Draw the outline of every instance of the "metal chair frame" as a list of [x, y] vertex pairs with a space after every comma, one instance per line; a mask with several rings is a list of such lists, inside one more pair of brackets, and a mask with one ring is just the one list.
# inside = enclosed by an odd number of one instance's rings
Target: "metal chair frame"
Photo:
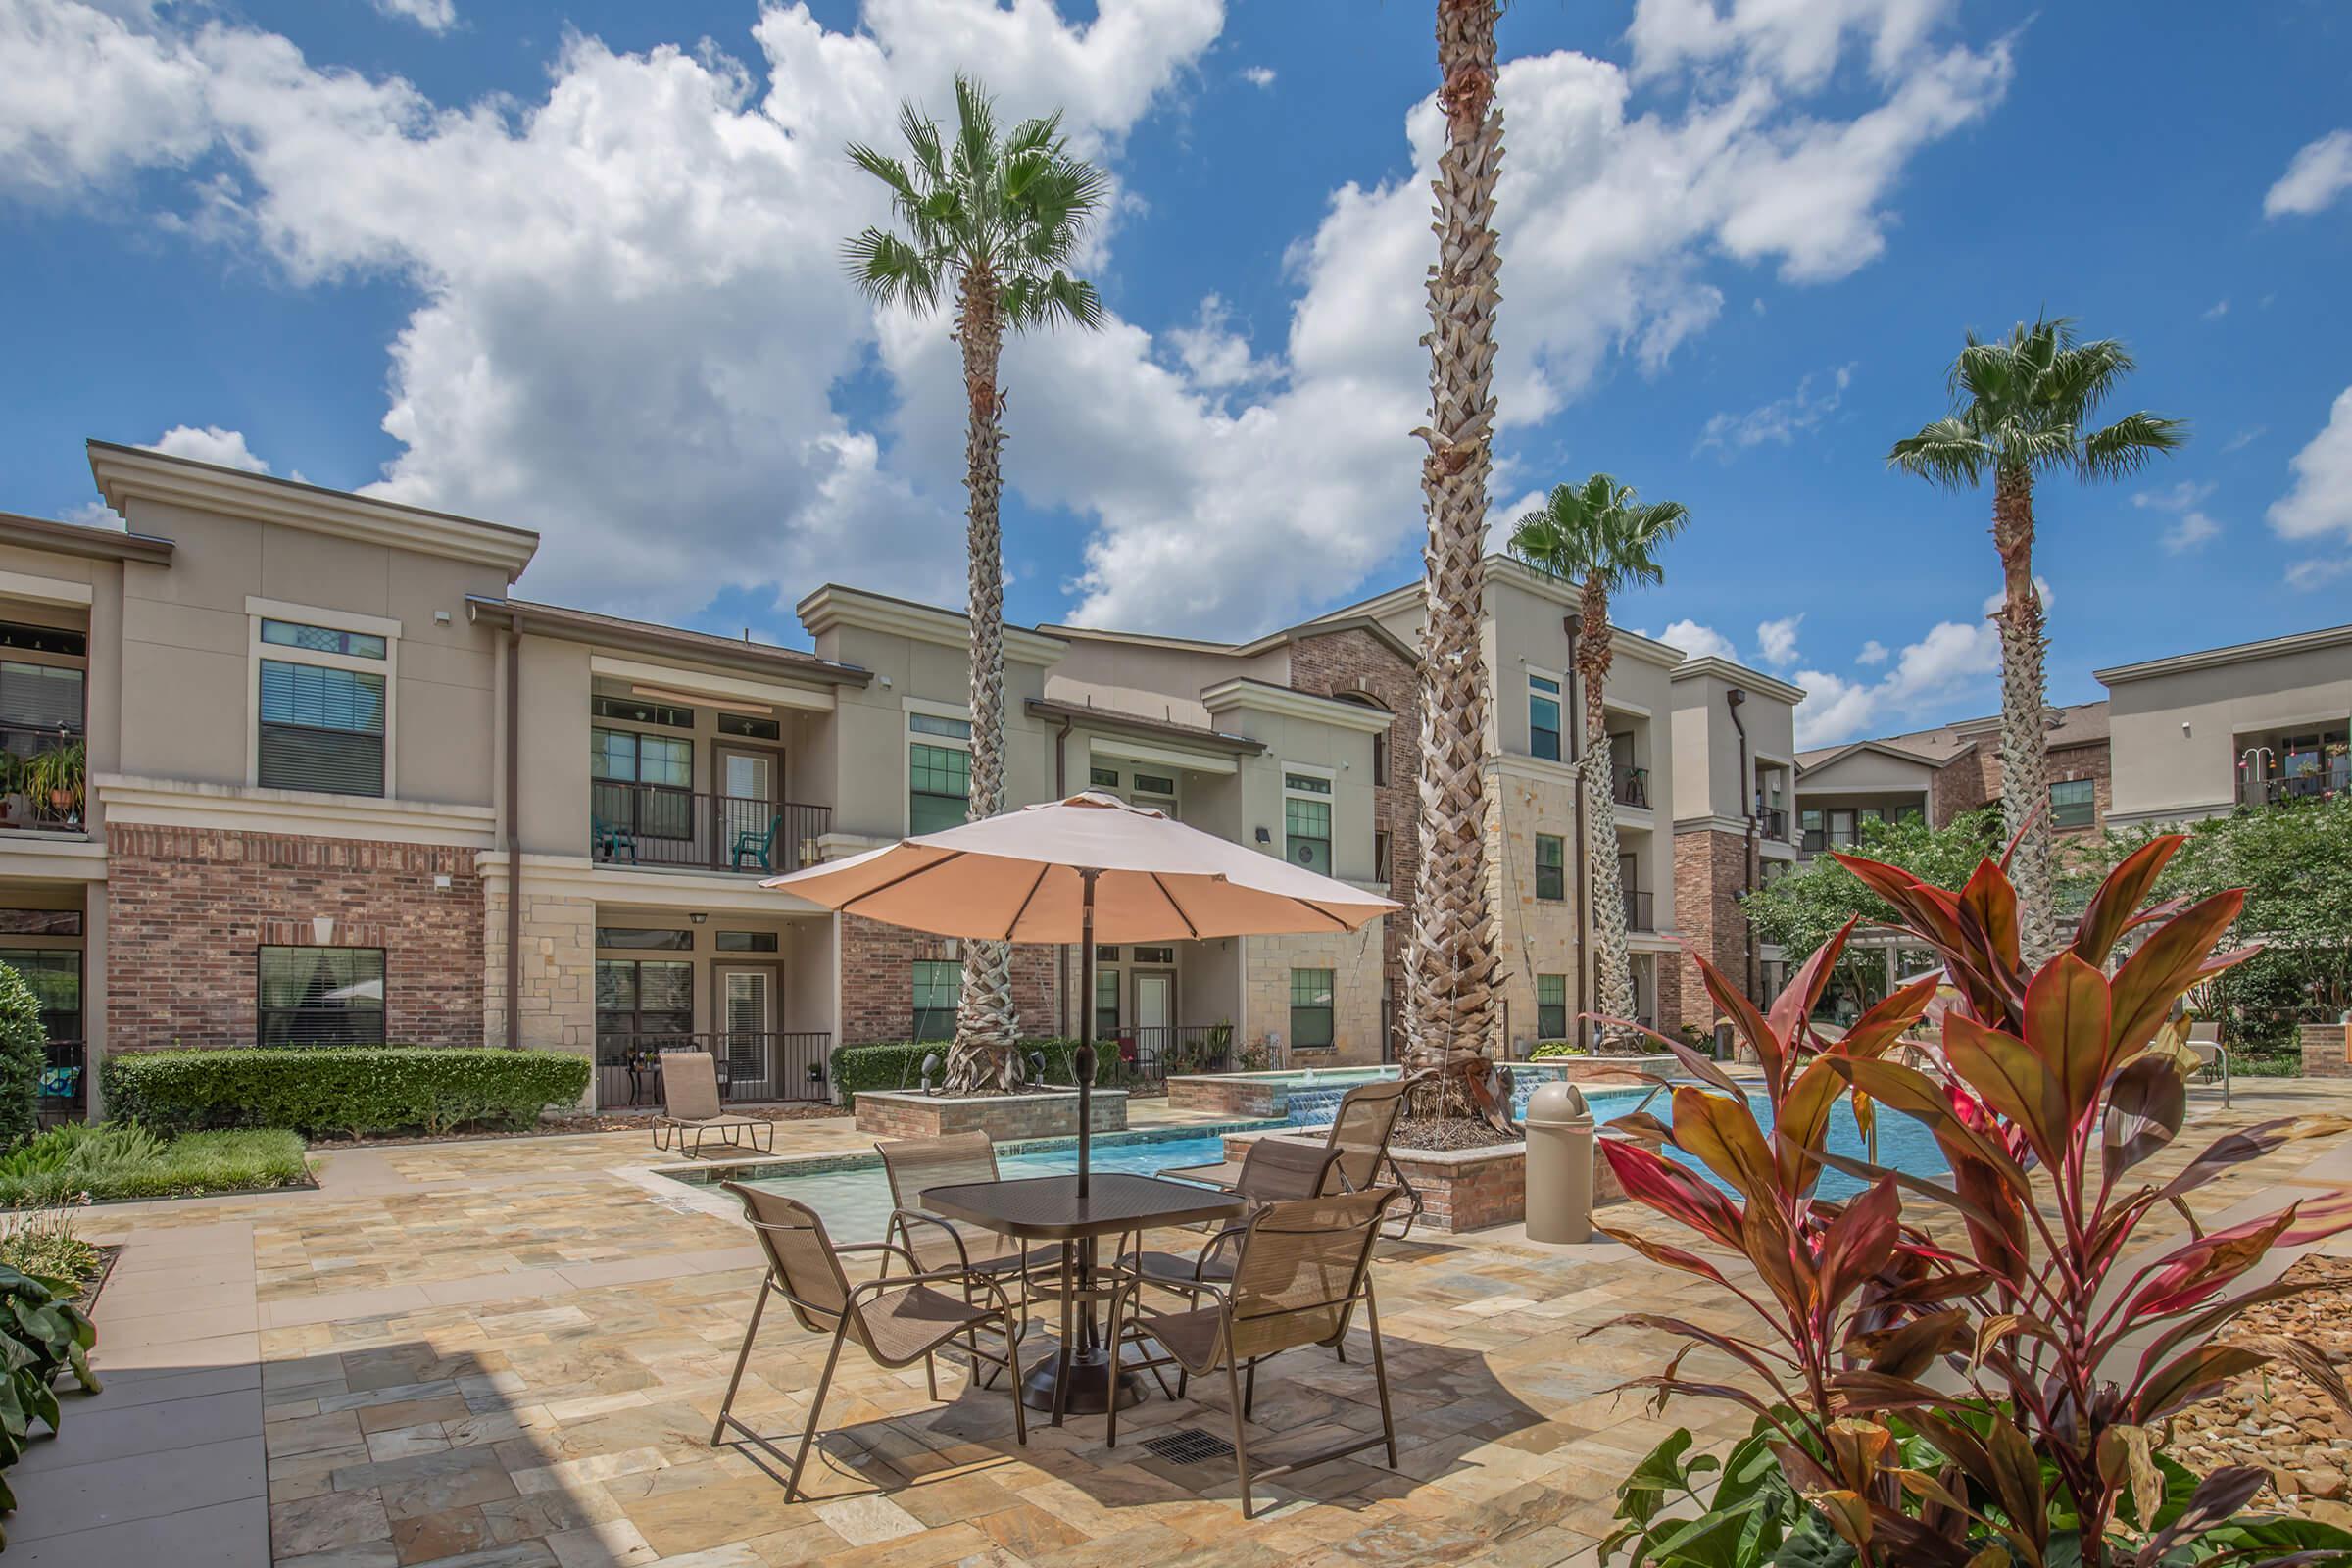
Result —
[[[723, 1148], [766, 1154], [774, 1152], [775, 1124], [763, 1118], [726, 1114], [718, 1096], [716, 1056], [697, 1047], [682, 1051], [656, 1053], [662, 1067], [662, 1109], [655, 1118], [652, 1127], [657, 1152], [678, 1152], [691, 1159], [701, 1159], [705, 1135], [716, 1133]], [[711, 1065], [711, 1102], [721, 1108], [710, 1116], [680, 1116], [671, 1111], [667, 1061], [686, 1057], [700, 1057]]]

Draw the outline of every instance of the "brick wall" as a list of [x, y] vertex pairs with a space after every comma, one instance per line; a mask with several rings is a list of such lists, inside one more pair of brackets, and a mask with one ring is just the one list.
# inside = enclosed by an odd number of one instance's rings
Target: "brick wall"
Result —
[[[1676, 920], [1686, 943], [1743, 990], [1748, 985], [1747, 966], [1750, 931], [1739, 897], [1746, 885], [1747, 846], [1742, 836], [1708, 828], [1674, 835]], [[1672, 1020], [1712, 1027], [1712, 1005], [1694, 961], [1686, 954], [1670, 959], [1678, 994]], [[1661, 976], [1661, 998], [1666, 988]]]
[[[1939, 828], [1965, 812], [1998, 801], [2002, 797], [2003, 771], [1996, 737], [1988, 736], [1936, 773], [1931, 790], [1931, 822]], [[2112, 805], [2111, 752], [2106, 740], [2091, 743], [2051, 749], [2046, 758], [2045, 778], [2051, 782], [2087, 778], [2094, 780], [2095, 816], [2091, 826], [2061, 831], [2061, 840], [2089, 837], [2101, 832]]]
[[[1290, 683], [1294, 689], [1324, 696], [1368, 696], [1396, 715], [1388, 732], [1386, 782], [1374, 790], [1375, 829], [1389, 834], [1389, 896], [1411, 906], [1418, 865], [1418, 681], [1414, 664], [1361, 627], [1298, 637], [1290, 649]], [[1409, 914], [1383, 920], [1383, 989], [1394, 1002], [1397, 1020], [1401, 1024], [1404, 990], [1404, 956], [1411, 925]]]
[[2299, 1040], [2302, 1076], [2336, 1078], [2352, 1077], [2352, 1026], [2335, 1023], [2299, 1025]]
[[2102, 830], [2112, 807], [2111, 748], [2104, 742], [2093, 744], [2053, 749], [2047, 756], [2046, 778], [2052, 782], [2088, 778], [2094, 782], [2094, 821], [2090, 826], [2060, 831], [2060, 842], [2090, 839]]
[[115, 824], [108, 829], [108, 1034], [110, 1052], [253, 1044], [257, 1037], [257, 949], [265, 945], [381, 947], [386, 958], [386, 1039], [397, 1042], [474, 1046], [483, 1041], [485, 906], [473, 850], [215, 829]]
[[[841, 1044], [886, 1043], [908, 1040], [912, 1021], [912, 964], [917, 960], [949, 960], [957, 956], [957, 944], [853, 915], [841, 916]], [[1022, 1036], [1046, 1037], [1059, 1034], [1061, 1025], [1055, 971], [1056, 948], [1020, 944], [1012, 952], [1013, 999]]]

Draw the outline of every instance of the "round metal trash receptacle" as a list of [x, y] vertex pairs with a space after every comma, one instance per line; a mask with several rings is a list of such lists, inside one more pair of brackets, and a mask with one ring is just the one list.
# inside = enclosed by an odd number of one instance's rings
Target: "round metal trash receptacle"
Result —
[[1526, 1180], [1526, 1228], [1531, 1242], [1580, 1244], [1590, 1240], [1593, 1188], [1594, 1121], [1582, 1093], [1571, 1083], [1543, 1084], [1532, 1093], [1522, 1119], [1527, 1132]]

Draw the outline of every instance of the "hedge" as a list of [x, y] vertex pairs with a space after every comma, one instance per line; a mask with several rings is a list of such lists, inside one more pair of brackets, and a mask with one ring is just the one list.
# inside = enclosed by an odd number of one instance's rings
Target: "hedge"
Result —
[[[857, 1091], [917, 1090], [921, 1083], [921, 1065], [925, 1057], [936, 1054], [944, 1063], [951, 1050], [951, 1041], [929, 1041], [850, 1045], [837, 1048], [830, 1056], [832, 1081], [841, 1095], [844, 1108], [854, 1108]], [[1025, 1057], [1044, 1054], [1046, 1083], [1067, 1085], [1076, 1082], [1069, 1057], [1077, 1043], [1066, 1039], [1038, 1039], [1021, 1041], [1019, 1049]], [[1103, 1063], [1098, 1059], [1098, 1082], [1102, 1081]]]
[[38, 999], [23, 976], [13, 967], [0, 962], [0, 1149], [31, 1136], [37, 1131], [40, 1084], [46, 1065], [46, 1033], [41, 1020]]
[[503, 1127], [528, 1126], [549, 1106], [574, 1104], [586, 1090], [592, 1066], [584, 1056], [551, 1053], [392, 1046], [178, 1051], [108, 1055], [100, 1071], [110, 1114], [167, 1133], [224, 1127], [270, 1127], [353, 1136], [406, 1131], [446, 1132], [473, 1122]]

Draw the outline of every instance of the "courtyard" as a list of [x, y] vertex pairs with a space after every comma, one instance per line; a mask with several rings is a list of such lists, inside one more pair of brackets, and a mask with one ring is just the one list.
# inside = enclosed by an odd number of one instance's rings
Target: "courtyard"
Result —
[[[1392, 1472], [1371, 1453], [1258, 1486], [1259, 1517], [1242, 1520], [1229, 1457], [1181, 1464], [1151, 1451], [1153, 1437], [1228, 1430], [1220, 1386], [1135, 1408], [1111, 1450], [1099, 1416], [1034, 1426], [1020, 1448], [1002, 1393], [975, 1394], [947, 1366], [934, 1402], [918, 1367], [892, 1374], [845, 1356], [799, 1502], [742, 1447], [711, 1448], [710, 1428], [761, 1271], [758, 1247], [720, 1196], [666, 1180], [642, 1132], [378, 1146], [320, 1153], [316, 1190], [93, 1208], [84, 1234], [122, 1249], [96, 1310], [104, 1395], [73, 1401], [61, 1438], [37, 1444], [17, 1471], [11, 1553], [32, 1563], [274, 1563], [304, 1568], [854, 1565], [1265, 1564], [1585, 1563], [1608, 1530], [1618, 1481], [1677, 1424], [1719, 1442], [1746, 1430], [1738, 1411], [1678, 1401], [1662, 1420], [1623, 1381], [1658, 1369], [1673, 1346], [1645, 1330], [1590, 1331], [1634, 1308], [1737, 1330], [1744, 1310], [1710, 1285], [1658, 1268], [1612, 1242], [1558, 1248], [1528, 1242], [1521, 1227], [1383, 1243], [1374, 1268], [1403, 1463]], [[1269, 1464], [1379, 1427], [1359, 1322], [1347, 1365], [1310, 1350], [1270, 1363], [1248, 1433]], [[2149, 1163], [2159, 1179], [2219, 1133], [2284, 1115], [2352, 1111], [2352, 1085], [2278, 1079], [2198, 1091], [2180, 1141]], [[2216, 1182], [2201, 1209], [2216, 1225], [2293, 1196], [2352, 1191], [2352, 1144], [2339, 1137], [2288, 1146]], [[767, 1432], [793, 1431], [805, 1415], [825, 1342], [770, 1314], [737, 1408]], [[805, 1156], [863, 1151], [847, 1117], [786, 1124], [778, 1152]], [[1621, 1203], [1602, 1218], [1668, 1238], [1664, 1221]]]

